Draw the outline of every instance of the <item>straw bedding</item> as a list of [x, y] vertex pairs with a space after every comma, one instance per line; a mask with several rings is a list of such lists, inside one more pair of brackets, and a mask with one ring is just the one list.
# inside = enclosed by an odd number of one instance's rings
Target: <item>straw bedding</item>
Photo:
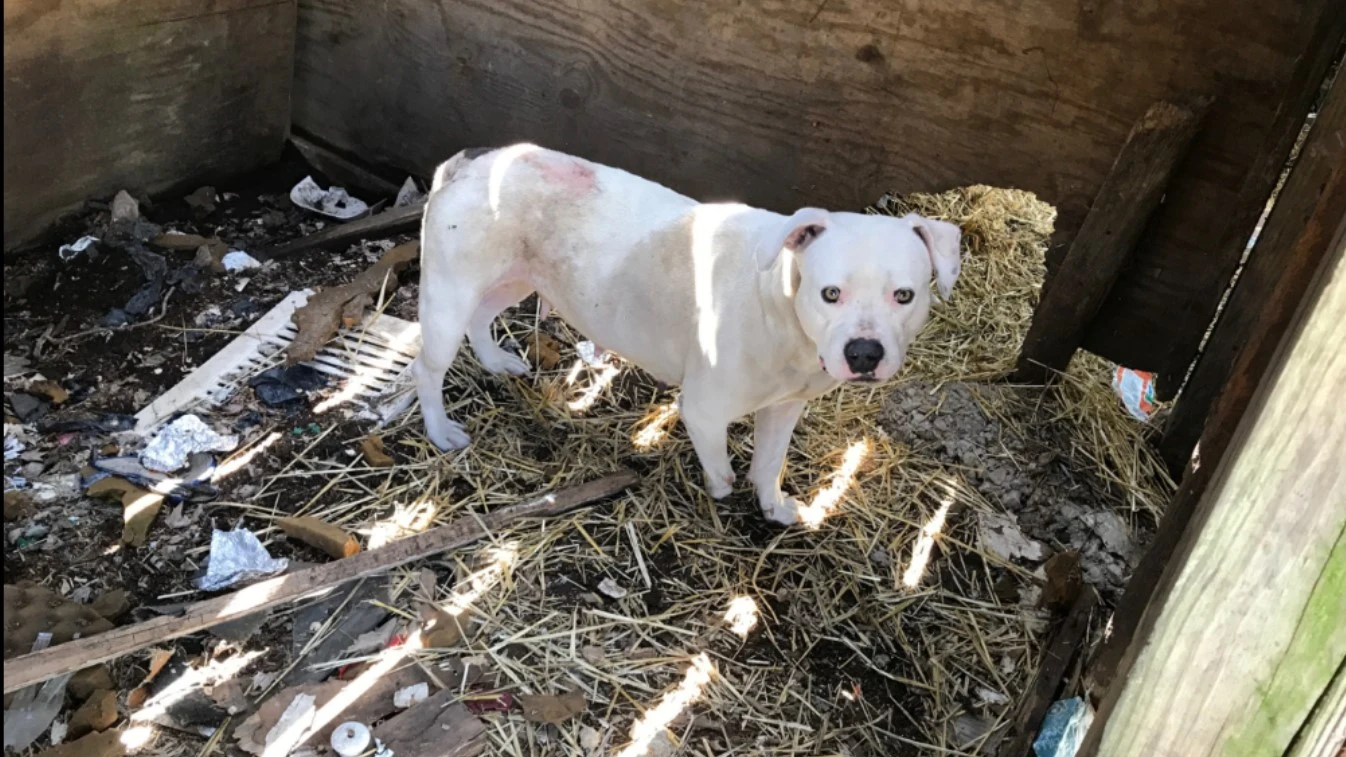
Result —
[[[978, 754], [999, 736], [1035, 667], [1049, 616], [1014, 597], [1036, 583], [1031, 562], [1001, 560], [979, 543], [978, 518], [1002, 506], [971, 483], [968, 469], [899, 439], [887, 399], [893, 387], [847, 387], [812, 404], [798, 427], [786, 469], [785, 489], [815, 503], [819, 527], [781, 530], [763, 524], [749, 487], [716, 504], [701, 489], [699, 464], [670, 404], [676, 395], [631, 367], [583, 366], [573, 349], [582, 336], [524, 304], [502, 320], [499, 337], [525, 347], [535, 365], [546, 334], [562, 347], [560, 363], [527, 379], [489, 377], [465, 348], [450, 374], [446, 395], [451, 416], [471, 420], [472, 447], [440, 456], [420, 436], [420, 417], [412, 412], [384, 438], [404, 464], [388, 470], [300, 456], [266, 483], [255, 502], [289, 478], [309, 481], [315, 495], [299, 507], [378, 539], [514, 502], [627, 466], [642, 474], [641, 487], [617, 500], [550, 522], [525, 524], [479, 547], [434, 561], [441, 601], [472, 587], [466, 611], [476, 625], [457, 649], [423, 654], [429, 664], [450, 657], [484, 658], [516, 695], [581, 691], [589, 703], [586, 713], [559, 726], [533, 723], [518, 715], [487, 714], [491, 755], [616, 754], [631, 743], [633, 723], [669, 696], [700, 697], [664, 729], [653, 727], [629, 754], [853, 755]], [[1056, 450], [1073, 477], [1087, 481], [1094, 505], [1141, 520], [1156, 513], [1170, 486], [1142, 442], [1144, 430], [1118, 407], [1099, 360], [1078, 360], [1058, 389], [990, 387], [1011, 368], [1037, 298], [1054, 211], [1028, 193], [972, 187], [943, 194], [883, 199], [871, 212], [919, 212], [963, 225], [966, 255], [962, 278], [915, 345], [899, 385], [936, 394], [946, 385], [966, 385], [1007, 433], [1031, 439], [1050, 427], [1067, 448]], [[750, 425], [731, 428], [731, 453], [741, 474], [751, 456]], [[393, 576], [408, 603], [416, 567]], [[486, 580], [469, 581], [502, 552], [509, 555]], [[756, 625], [741, 636], [734, 627], [755, 606]], [[628, 592], [615, 599], [598, 590], [605, 578]], [[708, 681], [691, 679], [709, 663]]]

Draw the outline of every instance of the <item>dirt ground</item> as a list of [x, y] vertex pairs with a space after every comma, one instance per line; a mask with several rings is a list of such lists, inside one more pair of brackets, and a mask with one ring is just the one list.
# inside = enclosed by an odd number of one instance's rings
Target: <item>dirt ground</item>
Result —
[[[520, 527], [507, 544], [515, 557], [489, 587], [476, 584], [500, 542], [437, 557], [369, 583], [385, 611], [347, 593], [164, 645], [176, 654], [162, 682], [225, 660], [253, 697], [232, 721], [220, 696], [157, 719], [150, 747], [158, 754], [198, 754], [214, 729], [224, 729], [217, 754], [243, 754], [232, 736], [262, 694], [323, 675], [305, 667], [391, 620], [414, 621], [426, 598], [451, 599], [476, 586], [473, 627], [448, 650], [417, 658], [429, 670], [485, 658], [487, 672], [463, 699], [487, 729], [480, 742], [488, 754], [608, 754], [628, 743], [633, 723], [684, 680], [694, 652], [709, 655], [717, 671], [699, 701], [650, 744], [648, 754], [984, 754], [1005, 727], [1059, 609], [1041, 600], [1055, 589], [1041, 568], [1051, 555], [1076, 554], [1082, 576], [1112, 606], [1153, 527], [1151, 515], [1128, 509], [1122, 494], [1079, 449], [1059, 409], [1040, 388], [908, 380], [877, 393], [850, 392], [812, 407], [789, 461], [788, 488], [821, 498], [832, 481], [846, 493], [844, 440], [863, 433], [869, 453], [849, 474], [856, 482], [833, 520], [817, 532], [786, 532], [763, 523], [747, 488], [718, 504], [704, 497], [690, 446], [675, 422], [656, 445], [632, 444], [675, 394], [632, 369], [616, 373], [591, 409], [574, 410], [575, 380], [597, 382], [605, 369], [574, 362], [577, 336], [554, 318], [537, 324], [533, 301], [512, 311], [498, 330], [537, 363], [539, 333], [558, 344], [559, 360], [525, 381], [486, 376], [464, 350], [449, 381], [460, 415], [480, 419], [472, 449], [445, 457], [427, 447], [414, 412], [380, 433], [396, 466], [378, 469], [359, 450], [372, 425], [353, 414], [267, 407], [246, 387], [210, 421], [250, 445], [275, 432], [279, 437], [207, 501], [166, 505], [141, 548], [122, 545], [123, 505], [84, 495], [79, 478], [92, 456], [134, 450], [141, 441], [105, 431], [41, 431], [49, 423], [133, 414], [193, 370], [293, 289], [348, 281], [403, 237], [302, 254], [241, 274], [186, 273], [147, 315], [112, 329], [99, 325], [145, 286], [140, 267], [113, 248], [63, 263], [54, 247], [107, 227], [107, 206], [92, 205], [42, 244], [5, 257], [6, 515], [5, 584], [37, 583], [81, 605], [124, 588], [131, 608], [117, 623], [148, 618], [205, 597], [191, 585], [205, 564], [212, 530], [245, 526], [263, 535], [271, 554], [303, 565], [331, 558], [274, 534], [275, 517], [301, 512], [340, 522], [368, 543], [388, 521], [412, 531], [416, 508], [430, 503], [431, 525], [627, 467], [643, 476], [641, 490], [595, 510]], [[322, 221], [289, 203], [287, 189], [312, 170], [292, 155], [273, 169], [218, 185], [216, 207], [207, 212], [179, 197], [140, 203], [142, 216], [165, 230], [219, 237], [237, 249], [257, 249], [314, 231]], [[584, 693], [582, 712], [553, 724], [520, 710], [520, 697], [568, 691]], [[44, 396], [29, 385], [37, 376], [58, 383], [70, 397], [21, 423], [13, 395]], [[111, 666], [123, 717], [133, 714], [127, 696], [149, 672], [149, 656], [138, 653]], [[741, 636], [726, 629], [725, 608], [744, 596], [754, 600], [759, 626]], [[282, 683], [271, 685], [330, 616], [343, 643], [308, 652]], [[416, 289], [413, 267], [385, 313], [414, 321]], [[934, 534], [928, 575], [903, 583], [924, 534]], [[732, 430], [736, 466], [750, 454], [749, 427]], [[163, 252], [171, 272], [192, 268], [192, 252]], [[11, 514], [10, 490], [23, 492], [26, 507]], [[10, 438], [24, 446], [11, 460]]]

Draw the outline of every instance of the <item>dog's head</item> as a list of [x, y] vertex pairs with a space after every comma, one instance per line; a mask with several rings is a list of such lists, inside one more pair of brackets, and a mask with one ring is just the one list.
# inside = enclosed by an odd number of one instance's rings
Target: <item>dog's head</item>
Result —
[[763, 247], [759, 261], [765, 269], [771, 267], [780, 255], [790, 255], [782, 273], [787, 294], [791, 297], [804, 332], [817, 346], [821, 368], [842, 381], [885, 381], [899, 372], [911, 343], [928, 319], [931, 298], [930, 281], [934, 278], [941, 296], [947, 298], [960, 272], [960, 227], [914, 214], [901, 217], [830, 212], [805, 207], [786, 220]]

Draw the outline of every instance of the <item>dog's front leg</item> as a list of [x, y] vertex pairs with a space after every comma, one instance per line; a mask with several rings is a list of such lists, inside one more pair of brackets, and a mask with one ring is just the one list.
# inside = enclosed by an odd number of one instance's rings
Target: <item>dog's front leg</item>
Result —
[[732, 492], [735, 479], [727, 449], [727, 430], [731, 419], [718, 409], [713, 401], [707, 401], [707, 397], [698, 398], [696, 391], [685, 386], [679, 404], [682, 419], [704, 471], [706, 491], [714, 499], [722, 499]]
[[763, 514], [769, 520], [782, 525], [791, 525], [797, 521], [800, 503], [782, 492], [780, 485], [784, 463], [795, 426], [801, 415], [804, 407], [804, 401], [792, 400], [762, 408], [755, 413], [754, 452], [749, 477], [756, 489]]

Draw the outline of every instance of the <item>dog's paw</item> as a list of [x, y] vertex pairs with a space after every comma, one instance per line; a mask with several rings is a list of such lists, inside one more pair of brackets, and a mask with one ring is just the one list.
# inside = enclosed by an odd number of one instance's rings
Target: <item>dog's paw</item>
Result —
[[774, 501], [765, 501], [761, 502], [762, 511], [764, 516], [768, 521], [784, 526], [792, 526], [799, 522], [799, 513], [803, 506], [798, 500], [792, 497], [782, 495]]
[[712, 499], [719, 500], [728, 497], [733, 491], [733, 486], [735, 481], [735, 477], [732, 473], [725, 475], [718, 475], [707, 473], [706, 478], [706, 490]]
[[527, 376], [531, 370], [530, 364], [524, 359], [502, 349], [498, 349], [491, 353], [478, 356], [483, 368], [489, 372], [497, 375], [506, 374], [516, 376]]
[[426, 435], [437, 448], [445, 452], [462, 449], [470, 444], [471, 438], [462, 425], [449, 419], [445, 418], [435, 423], [427, 423]]

